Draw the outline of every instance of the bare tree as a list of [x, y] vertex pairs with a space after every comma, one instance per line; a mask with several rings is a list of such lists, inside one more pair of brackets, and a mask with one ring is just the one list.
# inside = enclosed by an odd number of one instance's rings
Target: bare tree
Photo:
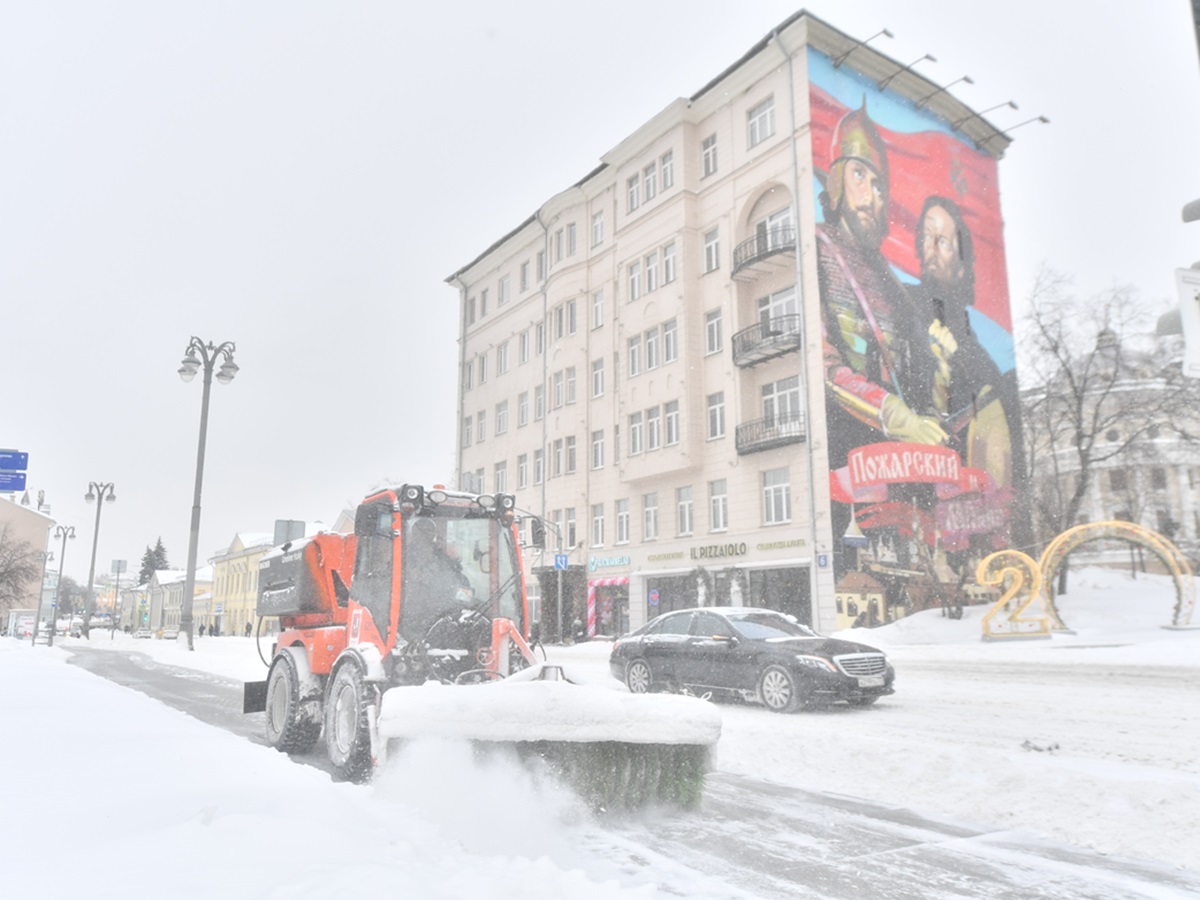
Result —
[[1196, 411], [1200, 406], [1200, 381], [1183, 377], [1179, 360], [1137, 350], [1132, 337], [1146, 334], [1146, 311], [1130, 288], [1116, 288], [1086, 300], [1073, 293], [1068, 279], [1045, 268], [1037, 276], [1031, 296], [1031, 309], [1022, 328], [1022, 409], [1036, 533], [1042, 544], [1076, 523], [1098, 472], [1117, 462], [1139, 467], [1147, 464], [1147, 439], [1169, 429], [1178, 441], [1200, 442]]
[[29, 584], [38, 580], [42, 570], [42, 560], [35, 548], [26, 541], [16, 538], [10, 523], [0, 524], [0, 613], [5, 613], [19, 606], [27, 595]]

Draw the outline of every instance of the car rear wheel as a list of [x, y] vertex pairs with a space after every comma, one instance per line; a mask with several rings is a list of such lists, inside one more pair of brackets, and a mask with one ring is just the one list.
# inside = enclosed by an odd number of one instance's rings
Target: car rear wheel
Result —
[[266, 703], [266, 736], [268, 745], [282, 752], [293, 753], [309, 751], [316, 742], [321, 732], [321, 719], [319, 713], [319, 703], [314, 710], [312, 702], [305, 702], [300, 695], [302, 691], [297, 661], [291, 649], [284, 649], [273, 660], [268, 676]]
[[779, 713], [787, 713], [795, 711], [799, 704], [799, 699], [794, 676], [783, 667], [773, 664], [762, 671], [758, 685], [758, 695], [760, 700], [769, 710]]
[[636, 694], [642, 694], [650, 691], [652, 678], [650, 668], [644, 660], [634, 660], [627, 665], [625, 681], [630, 692]]

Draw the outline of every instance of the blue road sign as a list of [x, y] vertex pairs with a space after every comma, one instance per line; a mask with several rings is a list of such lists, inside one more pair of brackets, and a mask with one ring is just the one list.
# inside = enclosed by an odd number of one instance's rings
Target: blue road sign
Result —
[[25, 490], [27, 473], [23, 471], [18, 472], [6, 471], [0, 471], [0, 491], [21, 491]]
[[569, 568], [569, 555], [567, 554], [560, 553], [555, 555], [555, 570], [565, 570]]
[[27, 469], [28, 465], [28, 453], [18, 451], [0, 450], [0, 470], [17, 471], [23, 471]]

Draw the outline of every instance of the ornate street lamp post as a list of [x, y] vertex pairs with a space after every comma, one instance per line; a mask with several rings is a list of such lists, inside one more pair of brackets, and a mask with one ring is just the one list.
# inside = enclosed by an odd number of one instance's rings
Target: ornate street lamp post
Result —
[[204, 375], [201, 414], [188, 557], [181, 614], [180, 630], [186, 632], [188, 650], [194, 650], [193, 631], [193, 607], [196, 563], [200, 518], [200, 507], [210, 391], [214, 366], [219, 358], [224, 360], [216, 373], [217, 380], [223, 384], [229, 383], [235, 376], [239, 368], [234, 361], [233, 354], [236, 348], [234, 342], [225, 342], [215, 346], [212, 342], [206, 344], [194, 335], [190, 340], [178, 372], [183, 381], [190, 382], [202, 367]]
[[54, 556], [53, 551], [40, 551], [38, 555], [42, 563], [41, 577], [39, 583], [38, 606], [32, 633], [32, 644], [36, 645], [42, 614], [42, 607], [44, 598], [46, 582], [46, 568], [48, 560], [53, 560]]
[[54, 593], [54, 598], [51, 605], [51, 619], [48, 646], [52, 647], [56, 628], [59, 591], [61, 591], [65, 566], [65, 554], [67, 539], [75, 539], [75, 530], [74, 526], [57, 525], [54, 532], [54, 538], [61, 538], [62, 546], [61, 545], [59, 574]]
[[94, 608], [94, 600], [93, 591], [98, 538], [103, 501], [115, 502], [115, 488], [113, 483], [107, 483], [89, 482], [88, 491], [84, 499], [90, 503], [96, 500], [96, 515], [87, 591], [85, 598], [84, 622], [82, 630], [83, 635], [90, 640], [90, 618]]

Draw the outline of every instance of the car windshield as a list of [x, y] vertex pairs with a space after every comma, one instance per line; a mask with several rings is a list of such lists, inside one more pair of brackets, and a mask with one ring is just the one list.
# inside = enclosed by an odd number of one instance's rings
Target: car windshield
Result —
[[767, 640], [794, 637], [817, 637], [818, 635], [808, 627], [780, 614], [764, 612], [740, 615], [735, 617], [731, 616], [729, 620], [738, 635], [745, 638], [755, 640]]

